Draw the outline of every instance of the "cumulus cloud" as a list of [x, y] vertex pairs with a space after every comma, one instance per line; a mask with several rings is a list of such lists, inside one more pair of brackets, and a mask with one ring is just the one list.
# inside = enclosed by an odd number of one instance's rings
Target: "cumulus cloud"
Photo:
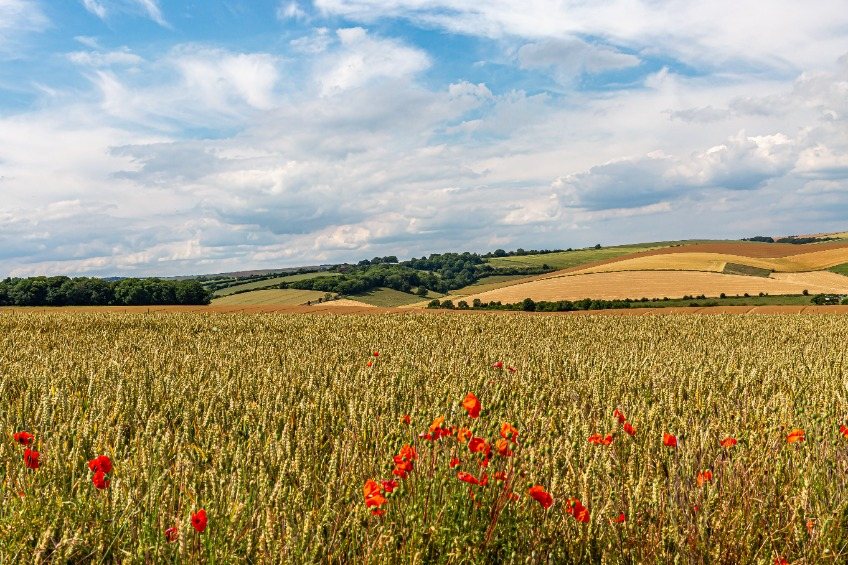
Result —
[[521, 68], [534, 68], [551, 69], [559, 82], [567, 85], [584, 73], [591, 74], [637, 66], [641, 62], [637, 56], [619, 51], [610, 47], [590, 44], [577, 38], [549, 39], [523, 45], [518, 51], [517, 55]]

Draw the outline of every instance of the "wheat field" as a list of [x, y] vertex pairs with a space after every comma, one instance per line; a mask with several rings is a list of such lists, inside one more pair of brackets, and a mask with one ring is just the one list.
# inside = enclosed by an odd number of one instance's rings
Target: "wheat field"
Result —
[[[481, 563], [608, 563], [671, 562], [698, 563], [845, 562], [848, 554], [848, 441], [838, 430], [848, 414], [844, 337], [848, 332], [848, 318], [840, 316], [660, 316], [656, 317], [408, 314], [366, 316], [26, 313], [0, 315], [0, 465], [4, 470], [0, 524], [0, 563], [34, 562]], [[114, 466], [98, 489], [88, 462], [104, 454]], [[12, 435], [31, 432], [37, 470]], [[486, 468], [474, 443], [494, 449]], [[203, 509], [209, 520], [202, 533], [192, 521]], [[611, 446], [588, 442], [593, 435], [610, 436]], [[405, 479], [392, 472], [415, 463]], [[727, 437], [739, 441], [734, 447], [720, 445]], [[503, 434], [507, 422], [519, 435]], [[415, 461], [394, 458], [416, 452]]]

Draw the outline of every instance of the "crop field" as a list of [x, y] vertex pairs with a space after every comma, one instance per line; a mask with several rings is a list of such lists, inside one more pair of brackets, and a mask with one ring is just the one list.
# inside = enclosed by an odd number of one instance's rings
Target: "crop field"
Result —
[[268, 289], [266, 290], [256, 290], [244, 293], [229, 295], [214, 299], [212, 304], [218, 306], [230, 306], [235, 305], [244, 306], [267, 305], [298, 305], [305, 304], [310, 301], [315, 301], [326, 296], [324, 292], [308, 290], [292, 289]]
[[400, 291], [388, 288], [378, 288], [371, 291], [351, 296], [351, 300], [368, 305], [384, 307], [396, 307], [419, 303], [424, 299], [414, 294]]
[[321, 276], [339, 276], [339, 273], [324, 271], [321, 272], [296, 274], [277, 277], [231, 286], [217, 290], [214, 294], [217, 297], [225, 296], [249, 290], [255, 290], [266, 289], [282, 283], [288, 283], [315, 278]]
[[413, 314], [360, 316], [22, 313], [5, 311], [0, 318], [0, 424], [4, 430], [0, 453], [4, 474], [0, 512], [0, 562], [405, 562], [599, 562], [770, 563], [779, 558], [794, 562], [844, 562], [848, 556], [848, 438], [845, 353], [848, 318], [841, 316], [558, 316]]
[[577, 300], [585, 298], [598, 299], [679, 298], [687, 295], [717, 297], [722, 293], [733, 296], [748, 294], [757, 295], [761, 292], [771, 295], [800, 294], [805, 290], [814, 293], [848, 294], [848, 279], [835, 273], [823, 272], [774, 274], [769, 278], [695, 271], [629, 271], [566, 275], [537, 280], [465, 297], [469, 303], [477, 297], [484, 302], [497, 301], [504, 303], [517, 303], [528, 297], [534, 300]]
[[656, 246], [647, 245], [645, 246], [625, 246], [609, 247], [598, 249], [584, 249], [546, 254], [502, 257], [492, 258], [487, 261], [497, 268], [509, 267], [539, 267], [546, 264], [555, 269], [566, 269], [586, 264], [613, 259], [638, 252], [658, 249]]

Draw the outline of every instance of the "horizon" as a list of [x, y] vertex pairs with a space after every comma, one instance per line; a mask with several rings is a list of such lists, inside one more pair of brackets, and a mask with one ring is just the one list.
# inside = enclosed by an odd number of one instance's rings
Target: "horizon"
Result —
[[848, 15], [839, 1], [702, 4], [680, 1], [661, 6], [645, 1], [617, 0], [600, 6], [563, 0], [471, 2], [459, 0], [412, 0], [214, 1], [179, 5], [155, 0], [0, 0], [0, 272], [13, 276], [166, 277], [344, 263], [377, 256], [419, 257], [440, 250], [547, 249], [686, 239], [734, 239], [758, 235], [842, 232], [848, 205]]

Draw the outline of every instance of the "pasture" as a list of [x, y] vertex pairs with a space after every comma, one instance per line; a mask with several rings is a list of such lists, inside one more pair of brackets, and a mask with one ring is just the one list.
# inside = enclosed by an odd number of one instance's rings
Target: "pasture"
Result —
[[[30, 313], [6, 310], [0, 316], [0, 427], [0, 463], [5, 471], [0, 509], [0, 561], [237, 562], [652, 562], [723, 563], [788, 561], [844, 562], [848, 555], [848, 441], [839, 430], [848, 413], [844, 340], [848, 319], [841, 316], [560, 316], [415, 314], [358, 316]], [[108, 484], [98, 483], [88, 463], [101, 454], [111, 459]], [[12, 434], [29, 431], [38, 468]], [[209, 517], [202, 532], [196, 531], [200, 509]], [[478, 418], [468, 392], [480, 399]]]

